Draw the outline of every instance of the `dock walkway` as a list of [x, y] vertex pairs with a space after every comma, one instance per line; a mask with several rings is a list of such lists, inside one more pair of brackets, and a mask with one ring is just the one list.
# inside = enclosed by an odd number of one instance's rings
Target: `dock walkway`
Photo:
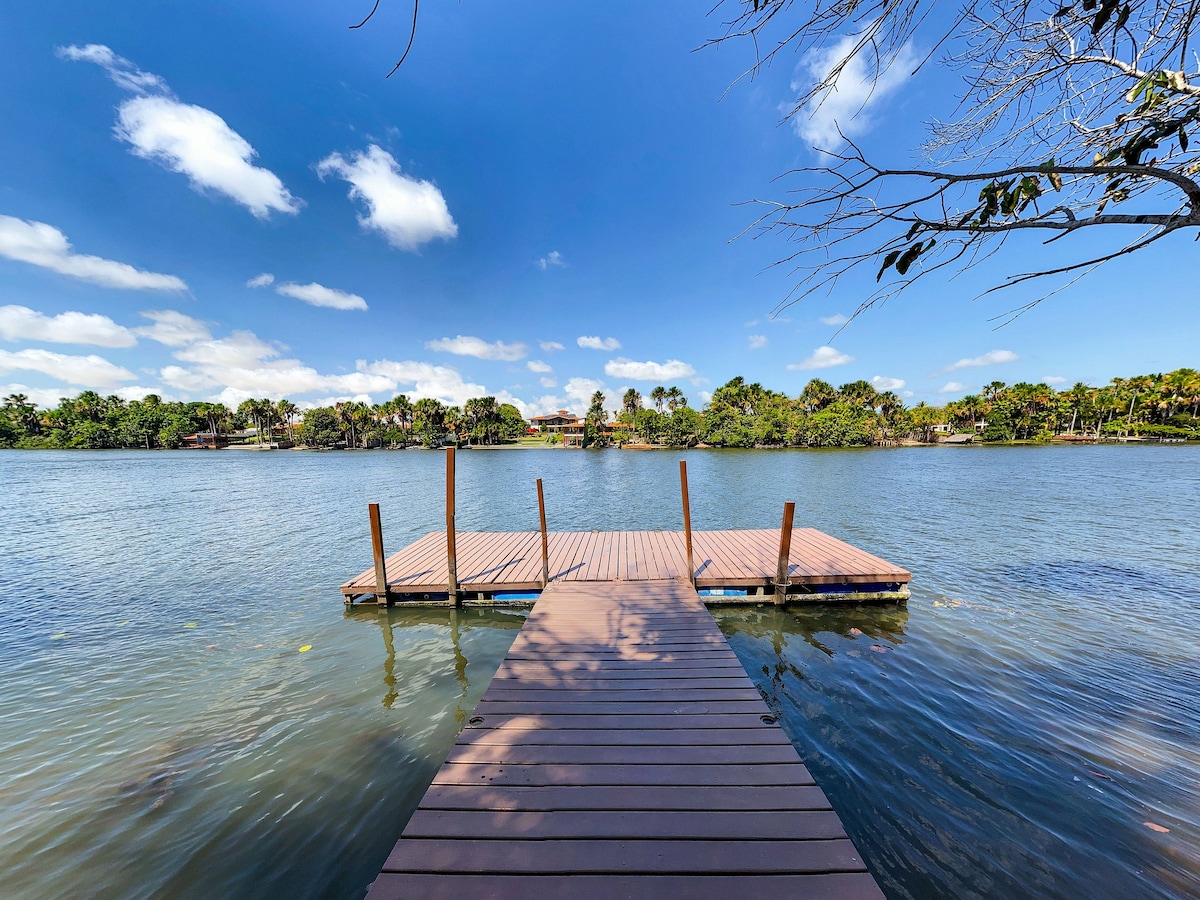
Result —
[[692, 586], [685, 579], [594, 582], [557, 580], [547, 587], [368, 893], [368, 900], [404, 897], [569, 898], [596, 897], [712, 898], [746, 897], [879, 898], [883, 896], [831, 807], [770, 712]]

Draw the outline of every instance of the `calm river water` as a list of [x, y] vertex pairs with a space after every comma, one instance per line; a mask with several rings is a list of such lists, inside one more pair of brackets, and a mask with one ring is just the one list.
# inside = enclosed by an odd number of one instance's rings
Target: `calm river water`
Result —
[[[381, 502], [388, 552], [440, 525], [444, 458], [429, 452], [270, 453], [4, 452], [0, 456], [0, 888], [5, 897], [361, 897], [524, 620], [520, 612], [345, 611], [336, 586], [370, 564], [366, 503]], [[889, 897], [1200, 897], [1200, 447], [1128, 446], [688, 453], [695, 528], [778, 527], [783, 500], [797, 500], [797, 519], [913, 570], [913, 596], [907, 608], [759, 608], [718, 610], [718, 621], [829, 797]], [[535, 477], [544, 478], [551, 529], [680, 528], [676, 453], [475, 451], [458, 454], [458, 524], [462, 530], [536, 528]]]

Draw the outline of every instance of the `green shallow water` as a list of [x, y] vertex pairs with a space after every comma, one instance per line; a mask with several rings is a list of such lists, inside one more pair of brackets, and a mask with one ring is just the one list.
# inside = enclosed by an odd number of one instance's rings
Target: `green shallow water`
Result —
[[[0, 879], [5, 897], [359, 897], [370, 882], [524, 619], [514, 611], [344, 610], [336, 586], [369, 564], [365, 503], [380, 501], [389, 550], [438, 527], [442, 514], [442, 455], [408, 450], [400, 453], [0, 453]], [[913, 596], [908, 608], [724, 608], [717, 620], [830, 798], [890, 897], [1187, 897], [1200, 895], [1200, 642], [1196, 640], [1200, 448], [1147, 446], [816, 452], [688, 452], [695, 528], [777, 527], [783, 499], [797, 500], [797, 519], [914, 570]], [[552, 529], [679, 528], [676, 453], [461, 452], [457, 520], [461, 530], [535, 528], [534, 478], [543, 477]]]

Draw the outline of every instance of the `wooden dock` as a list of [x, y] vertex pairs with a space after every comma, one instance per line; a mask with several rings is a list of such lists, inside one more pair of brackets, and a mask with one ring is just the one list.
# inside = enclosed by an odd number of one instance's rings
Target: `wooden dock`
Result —
[[[550, 584], [604, 581], [629, 582], [688, 579], [686, 533], [670, 531], [548, 532], [547, 569]], [[809, 527], [792, 530], [787, 569], [788, 600], [871, 599], [899, 603], [908, 598], [909, 571]], [[496, 604], [504, 592], [540, 591], [543, 587], [542, 533], [532, 532], [460, 532], [456, 534], [456, 582], [462, 604]], [[693, 580], [698, 589], [742, 589], [748, 594], [704, 598], [713, 602], [760, 602], [775, 590], [781, 529], [733, 531], [692, 531]], [[384, 561], [387, 589], [398, 601], [448, 603], [449, 573], [446, 533], [433, 531]], [[347, 601], [378, 593], [377, 569], [373, 567], [340, 586]]]
[[[600, 564], [594, 550], [606, 541], [588, 534], [561, 537], [555, 578], [545, 590], [370, 890], [368, 898], [562, 898], [601, 897], [710, 898], [748, 897], [879, 898], [883, 896], [831, 808], [686, 578], [651, 579], [640, 561], [661, 559], [656, 553], [621, 556], [622, 541], [607, 553], [604, 572], [646, 573], [645, 577], [599, 582], [567, 576]], [[664, 550], [662, 566], [676, 566], [663, 532], [631, 533]], [[480, 543], [480, 566], [491, 558]]]

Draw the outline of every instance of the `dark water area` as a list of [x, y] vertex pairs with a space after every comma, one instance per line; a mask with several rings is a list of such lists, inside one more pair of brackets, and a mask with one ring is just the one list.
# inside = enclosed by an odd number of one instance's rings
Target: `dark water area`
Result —
[[[429, 452], [271, 453], [5, 452], [0, 453], [0, 888], [5, 897], [360, 897], [524, 621], [520, 612], [344, 609], [336, 586], [369, 565], [366, 502], [380, 501], [389, 552], [440, 526], [444, 459]], [[716, 617], [890, 897], [1200, 897], [1200, 528], [1200, 449], [1183, 445], [687, 453], [695, 528], [778, 527], [783, 500], [796, 500], [798, 525], [813, 526], [914, 571], [908, 608], [723, 608]], [[473, 451], [458, 454], [458, 528], [520, 531], [537, 527], [535, 477], [544, 478], [551, 529], [680, 528], [676, 453]]]

